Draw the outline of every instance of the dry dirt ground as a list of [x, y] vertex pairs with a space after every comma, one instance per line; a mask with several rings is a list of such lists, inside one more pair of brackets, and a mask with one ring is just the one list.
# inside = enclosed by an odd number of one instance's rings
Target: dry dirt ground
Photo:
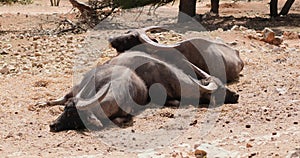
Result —
[[[153, 25], [170, 25], [175, 22], [177, 13], [177, 6], [166, 6], [158, 9], [156, 13], [151, 16], [146, 14], [148, 10], [144, 10], [140, 17], [136, 15], [140, 10], [132, 10], [117, 14], [113, 17], [99, 24], [97, 31], [91, 31], [81, 34], [68, 33], [61, 35], [52, 35], [63, 18], [73, 19], [77, 14], [67, 1], [62, 1], [61, 7], [50, 7], [48, 1], [37, 0], [33, 4], [25, 6], [0, 6], [0, 129], [0, 157], [175, 157], [193, 157], [196, 149], [207, 151], [207, 157], [289, 157], [294, 154], [300, 155], [300, 61], [300, 4], [297, 0], [291, 10], [291, 16], [274, 19], [268, 19], [268, 1], [238, 2], [221, 1], [220, 17], [214, 18], [204, 14], [209, 10], [209, 1], [202, 1], [197, 4], [198, 19], [203, 19], [203, 24], [209, 31], [197, 32], [197, 28], [193, 31], [184, 31], [179, 35], [154, 35], [161, 41], [175, 41], [185, 38], [199, 36], [224, 41], [240, 51], [241, 58], [245, 61], [245, 66], [238, 81], [228, 86], [240, 94], [239, 104], [229, 104], [214, 108], [206, 108], [195, 106], [186, 106], [178, 109], [168, 108], [155, 108], [146, 110], [134, 118], [134, 125], [123, 129], [111, 127], [99, 132], [75, 131], [67, 131], [56, 133], [49, 132], [49, 125], [62, 111], [62, 107], [34, 107], [36, 102], [59, 98], [70, 89], [87, 67], [103, 62], [115, 54], [113, 50], [108, 47], [106, 40], [109, 36], [115, 36], [119, 33], [124, 33], [129, 28]], [[275, 30], [276, 34], [283, 37], [283, 43], [277, 46], [266, 43], [256, 38], [264, 27], [269, 27]], [[230, 30], [234, 25], [245, 26]], [[280, 1], [280, 7], [284, 1]]]

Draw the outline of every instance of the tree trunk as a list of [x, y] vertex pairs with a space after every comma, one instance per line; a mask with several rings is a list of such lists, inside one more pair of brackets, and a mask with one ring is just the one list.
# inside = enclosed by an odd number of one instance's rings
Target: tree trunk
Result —
[[192, 17], [194, 17], [196, 14], [196, 0], [180, 0], [179, 9], [178, 17], [178, 21], [179, 23], [181, 22], [185, 22]]
[[59, 6], [60, 0], [57, 0], [56, 5], [57, 6]]
[[218, 8], [219, 10], [219, 0], [211, 0], [211, 8], [210, 12], [217, 14], [219, 13]]
[[280, 15], [287, 15], [291, 7], [295, 0], [287, 0], [287, 1], [282, 9], [280, 13]]
[[273, 17], [279, 16], [278, 15], [278, 10], [277, 6], [278, 4], [278, 0], [271, 0], [270, 3], [270, 16]]

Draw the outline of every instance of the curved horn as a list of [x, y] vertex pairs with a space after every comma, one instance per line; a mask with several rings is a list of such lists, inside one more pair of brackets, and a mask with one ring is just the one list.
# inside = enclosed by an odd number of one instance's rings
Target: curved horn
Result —
[[218, 85], [212, 81], [206, 86], [205, 86], [200, 83], [199, 82], [199, 81], [193, 78], [189, 75], [188, 75], [191, 80], [199, 86], [200, 90], [204, 91], [202, 92], [212, 93], [218, 89]]
[[174, 48], [180, 45], [178, 44], [166, 45], [157, 43], [151, 40], [146, 33], [147, 31], [151, 31], [159, 29], [162, 30], [168, 30], [166, 29], [165, 29], [159, 26], [149, 26], [151, 27], [147, 27], [142, 29], [138, 29], [136, 30], [138, 34], [139, 40], [143, 43], [149, 44], [147, 45], [154, 49], [160, 49], [164, 50], [167, 49], [167, 50], [171, 48]]
[[80, 98], [80, 94], [81, 94], [83, 90], [81, 90], [77, 96], [76, 96], [78, 100], [78, 102], [76, 104], [76, 108], [79, 110], [85, 110], [94, 105], [98, 105], [99, 101], [100, 103], [102, 99], [103, 100], [108, 92], [110, 87], [110, 82], [109, 84], [101, 88], [93, 97], [88, 99], [84, 99]]
[[184, 60], [193, 68], [195, 72], [203, 78], [206, 79], [211, 77], [211, 75], [210, 75], [204, 71], [199, 68], [189, 61], [185, 59], [182, 60]]

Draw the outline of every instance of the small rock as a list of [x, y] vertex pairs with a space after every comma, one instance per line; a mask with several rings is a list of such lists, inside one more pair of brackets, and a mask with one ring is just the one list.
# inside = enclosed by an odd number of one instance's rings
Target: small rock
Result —
[[269, 28], [265, 28], [262, 32], [263, 36], [263, 40], [268, 43], [272, 43], [275, 38], [275, 32]]
[[196, 158], [206, 158], [207, 152], [206, 151], [197, 149], [198, 150], [195, 150], [194, 154]]
[[266, 117], [266, 121], [271, 121], [271, 117]]
[[16, 39], [16, 37], [17, 36], [13, 35], [9, 38], [14, 39]]
[[26, 108], [30, 111], [35, 111], [37, 109], [35, 105], [33, 104], [30, 105]]
[[197, 124], [197, 120], [195, 120], [188, 125], [193, 126]]
[[37, 56], [42, 56], [42, 53], [38, 52], [35, 52], [34, 55]]
[[248, 128], [251, 128], [251, 125], [247, 125], [244, 127]]
[[231, 42], [230, 42], [227, 44], [234, 46], [235, 46], [239, 43], [235, 41]]
[[248, 157], [251, 158], [253, 157], [258, 154], [256, 153], [250, 153], [252, 154]]
[[1, 69], [0, 68], [0, 73], [3, 74], [8, 74], [9, 72], [9, 68], [5, 67]]
[[45, 87], [50, 83], [48, 81], [44, 80], [39, 80], [41, 81], [37, 81], [32, 85], [35, 87]]
[[70, 40], [73, 40], [73, 36], [70, 36], [66, 39]]
[[277, 36], [273, 39], [272, 44], [279, 46], [277, 45], [280, 45], [283, 41], [283, 39], [281, 37]]
[[169, 112], [162, 112], [164, 113], [160, 113], [160, 115], [161, 117], [174, 118], [174, 114], [173, 114]]
[[0, 53], [0, 55], [5, 55], [9, 54], [6, 50], [2, 50]]
[[249, 29], [243, 26], [241, 26], [238, 28], [242, 31], [245, 31]]
[[19, 36], [20, 39], [24, 39], [25, 36], [22, 34], [20, 35]]
[[253, 147], [251, 144], [247, 143], [246, 146], [246, 148], [250, 148]]
[[12, 138], [13, 137], [13, 133], [12, 132], [8, 132], [8, 134], [3, 138], [5, 139]]
[[231, 31], [239, 31], [240, 30], [238, 25], [234, 25], [231, 29]]
[[35, 41], [41, 38], [38, 36], [33, 36], [33, 41]]
[[27, 71], [25, 70], [30, 70], [30, 67], [29, 66], [25, 66], [21, 69], [23, 70]]

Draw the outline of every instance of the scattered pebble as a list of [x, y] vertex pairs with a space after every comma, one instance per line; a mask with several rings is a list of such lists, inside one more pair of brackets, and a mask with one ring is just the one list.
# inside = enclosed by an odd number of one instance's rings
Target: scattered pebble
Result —
[[196, 125], [198, 121], [196, 120], [195, 120], [188, 125], [192, 126]]
[[266, 121], [271, 121], [271, 117], [266, 117]]
[[247, 143], [246, 146], [246, 148], [249, 148], [254, 147], [249, 143]]
[[160, 113], [160, 115], [161, 117], [174, 118], [174, 114], [169, 112], [162, 112], [164, 113]]
[[262, 32], [263, 35], [263, 39], [265, 42], [272, 43], [275, 38], [275, 32], [269, 28], [265, 28]]
[[239, 31], [240, 29], [241, 28], [237, 25], [234, 25], [231, 29], [231, 31]]
[[276, 36], [275, 37], [275, 32], [269, 28], [265, 28], [262, 32], [263, 38], [262, 40], [268, 43], [276, 45], [280, 45], [283, 41], [282, 37]]
[[206, 151], [197, 149], [198, 150], [195, 150], [194, 154], [196, 158], [206, 158], [207, 152]]
[[3, 74], [8, 74], [9, 73], [9, 69], [7, 67], [3, 67], [5, 68], [0, 69], [0, 73]]
[[45, 87], [50, 83], [48, 81], [44, 80], [41, 80], [34, 82], [33, 86], [36, 87]]

